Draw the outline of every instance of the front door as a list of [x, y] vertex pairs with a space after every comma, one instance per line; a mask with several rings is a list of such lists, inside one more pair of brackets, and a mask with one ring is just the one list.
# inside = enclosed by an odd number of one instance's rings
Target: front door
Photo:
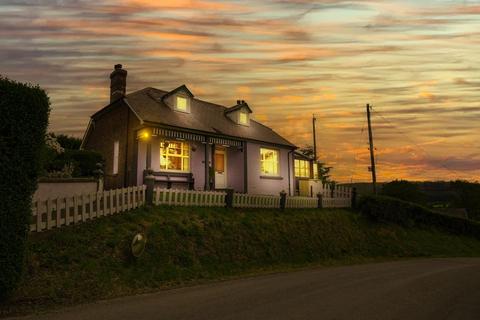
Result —
[[226, 153], [226, 149], [216, 149], [215, 152], [215, 162], [214, 160], [215, 168], [215, 189], [225, 189], [227, 185], [226, 175], [227, 171]]

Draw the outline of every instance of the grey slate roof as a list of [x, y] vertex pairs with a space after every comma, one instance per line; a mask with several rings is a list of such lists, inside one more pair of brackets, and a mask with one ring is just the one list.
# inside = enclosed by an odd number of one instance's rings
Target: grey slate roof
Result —
[[283, 145], [291, 147], [296, 147], [271, 129], [254, 120], [250, 119], [250, 126], [245, 126], [239, 125], [232, 121], [225, 113], [226, 107], [193, 98], [190, 104], [190, 113], [175, 112], [162, 101], [162, 97], [169, 92], [148, 87], [126, 95], [125, 99], [130, 106], [143, 121], [157, 123], [163, 125], [183, 128], [245, 139], [261, 141], [269, 143]]

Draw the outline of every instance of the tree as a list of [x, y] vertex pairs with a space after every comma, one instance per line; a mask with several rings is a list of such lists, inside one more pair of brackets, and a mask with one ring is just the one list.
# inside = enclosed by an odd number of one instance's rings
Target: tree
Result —
[[62, 147], [65, 149], [72, 150], [79, 150], [82, 142], [82, 139], [73, 136], [69, 136], [64, 134], [59, 134], [57, 135], [53, 133], [49, 133], [54, 137], [55, 137], [57, 141], [60, 145]]
[[[324, 165], [326, 164], [321, 162], [317, 160], [314, 162], [317, 164], [319, 177], [322, 181], [324, 183], [333, 183], [335, 182], [330, 179], [330, 172], [332, 168], [332, 167]], [[305, 145], [307, 146], [298, 149], [298, 153], [299, 152], [305, 156], [313, 160], [314, 158], [314, 153], [313, 146], [309, 145]]]

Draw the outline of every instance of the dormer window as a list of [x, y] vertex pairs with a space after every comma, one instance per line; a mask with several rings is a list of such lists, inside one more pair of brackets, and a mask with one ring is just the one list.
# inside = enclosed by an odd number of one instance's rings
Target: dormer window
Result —
[[180, 96], [176, 96], [176, 100], [175, 109], [178, 111], [184, 112], [188, 112], [188, 101], [186, 97]]
[[190, 91], [185, 85], [183, 85], [169, 92], [161, 97], [161, 101], [167, 105], [170, 108], [175, 111], [186, 113], [191, 113], [191, 103], [192, 105], [194, 95]]
[[237, 100], [237, 104], [234, 106], [226, 109], [225, 111], [225, 115], [230, 118], [233, 122], [239, 125], [248, 126], [250, 125], [250, 113], [252, 113], [252, 111], [248, 105], [244, 100]]
[[239, 118], [238, 120], [239, 124], [246, 125], [248, 125], [248, 113], [244, 111], [240, 111], [239, 114]]

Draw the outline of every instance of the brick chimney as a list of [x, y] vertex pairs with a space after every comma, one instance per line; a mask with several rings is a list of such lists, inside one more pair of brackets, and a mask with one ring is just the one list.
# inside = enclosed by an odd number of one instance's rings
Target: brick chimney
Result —
[[126, 90], [126, 82], [127, 72], [124, 68], [123, 70], [121, 64], [115, 64], [114, 69], [110, 75], [111, 82], [110, 89], [110, 103], [114, 102], [115, 101], [124, 96], [125, 96]]

